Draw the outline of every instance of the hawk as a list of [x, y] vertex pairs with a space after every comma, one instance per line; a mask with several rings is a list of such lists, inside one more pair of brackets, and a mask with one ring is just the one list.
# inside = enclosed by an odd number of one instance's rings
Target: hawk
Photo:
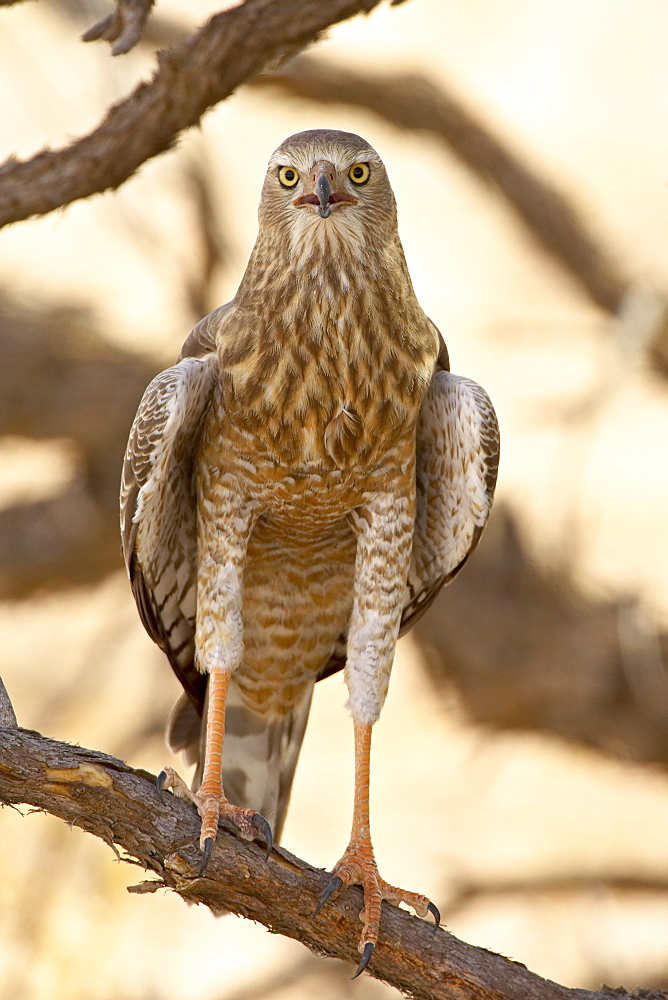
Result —
[[186, 340], [176, 365], [159, 374], [146, 389], [129, 436], [121, 489], [121, 524], [124, 556], [141, 621], [166, 655], [184, 690], [168, 721], [167, 743], [197, 765], [192, 793], [170, 767], [161, 772], [159, 783], [193, 799], [200, 814], [204, 868], [216, 839], [219, 817], [233, 821], [245, 838], [263, 837], [270, 853], [273, 832], [279, 838], [316, 681], [343, 668], [355, 740], [354, 810], [350, 843], [335, 868], [320, 905], [343, 886], [359, 883], [365, 892], [358, 975], [368, 964], [378, 936], [382, 900], [407, 903], [421, 916], [440, 914], [426, 896], [395, 888], [379, 877], [369, 829], [369, 772], [371, 733], [385, 700], [397, 640], [428, 607], [441, 587], [457, 574], [477, 544], [492, 506], [500, 440], [493, 405], [480, 385], [450, 373], [446, 345], [415, 297], [398, 232], [395, 200], [382, 159], [362, 137], [341, 131], [313, 130], [290, 136], [271, 156], [260, 199], [258, 237], [235, 298], [198, 322]]

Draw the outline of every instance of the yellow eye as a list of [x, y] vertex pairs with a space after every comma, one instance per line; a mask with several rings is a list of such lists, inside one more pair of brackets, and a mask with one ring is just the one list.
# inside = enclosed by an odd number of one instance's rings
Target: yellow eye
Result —
[[349, 177], [355, 184], [362, 185], [368, 181], [370, 174], [369, 164], [365, 163], [357, 163], [352, 166], [349, 171]]
[[291, 188], [295, 186], [299, 179], [298, 171], [291, 167], [287, 166], [281, 166], [278, 171], [278, 178], [281, 185], [287, 188]]

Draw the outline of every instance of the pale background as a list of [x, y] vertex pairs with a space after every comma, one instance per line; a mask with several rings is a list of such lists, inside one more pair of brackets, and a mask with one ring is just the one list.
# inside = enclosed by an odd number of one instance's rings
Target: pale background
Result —
[[[402, 134], [367, 113], [306, 103], [243, 89], [182, 138], [177, 150], [149, 163], [121, 189], [0, 232], [0, 284], [27, 303], [54, 301], [91, 306], [108, 338], [154, 356], [156, 369], [171, 363], [193, 320], [183, 293], [183, 276], [197, 271], [196, 219], [181, 177], [190, 157], [203, 157], [214, 183], [231, 255], [217, 279], [214, 305], [233, 295], [254, 238], [257, 200], [268, 155], [287, 134], [322, 125], [362, 133], [383, 155], [397, 196], [401, 233], [418, 297], [446, 336], [454, 371], [480, 380], [495, 401], [504, 439], [498, 495], [512, 506], [531, 545], [554, 567], [564, 563], [585, 592], [595, 595], [637, 594], [649, 622], [668, 624], [667, 387], [610, 331], [610, 324], [536, 248], [504, 207], [430, 138]], [[359, 68], [419, 70], [449, 85], [522, 154], [573, 199], [641, 286], [668, 287], [668, 6], [657, 0], [415, 0], [333, 28], [314, 52]], [[372, 819], [380, 868], [387, 879], [430, 895], [444, 910], [459, 882], [633, 875], [665, 883], [668, 869], [668, 780], [662, 772], [616, 761], [543, 735], [489, 732], [469, 722], [455, 699], [436, 699], [409, 638], [403, 641], [373, 750]], [[219, 920], [171, 895], [130, 896], [124, 891], [142, 872], [115, 861], [110, 849], [51, 818], [5, 810], [0, 817], [0, 996], [13, 1000], [190, 1000], [390, 995], [367, 977], [350, 987], [348, 967], [309, 958], [304, 950], [234, 916]], [[1, 668], [21, 725], [126, 757], [134, 765], [156, 770], [170, 759], [159, 738], [134, 740], [150, 715], [166, 717], [178, 684], [142, 630], [121, 568], [98, 587], [0, 606]], [[668, 986], [668, 893], [612, 891], [597, 885], [481, 895], [448, 917], [450, 931], [568, 985]], [[62, 144], [94, 127], [106, 105], [124, 96], [153, 66], [145, 51], [112, 60], [105, 45], [82, 45], [75, 26], [45, 2], [4, 9], [0, 37], [0, 159]], [[341, 679], [320, 685], [283, 841], [317, 866], [331, 867], [347, 841], [351, 805], [352, 737]], [[72, 457], [66, 442], [39, 444], [12, 439], [0, 443], [0, 503], [50, 494], [71, 474]], [[566, 419], [576, 406], [600, 395], [600, 403], [583, 422]], [[213, 2], [187, 4], [194, 24], [218, 8]], [[184, 17], [186, 4], [158, 4], [158, 12]]]

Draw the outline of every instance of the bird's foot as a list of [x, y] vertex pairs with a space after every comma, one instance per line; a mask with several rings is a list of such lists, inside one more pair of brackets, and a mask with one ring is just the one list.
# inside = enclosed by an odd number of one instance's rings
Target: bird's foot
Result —
[[176, 771], [172, 768], [167, 766], [161, 770], [156, 779], [156, 785], [158, 792], [161, 797], [163, 789], [170, 789], [176, 797], [196, 804], [196, 799], [195, 795]]
[[206, 791], [203, 786], [196, 792], [192, 792], [174, 769], [167, 767], [158, 774], [157, 785], [160, 793], [165, 787], [171, 789], [176, 796], [191, 802], [196, 806], [202, 821], [200, 837], [200, 848], [204, 856], [198, 873], [202, 875], [209, 861], [217, 834], [219, 819], [227, 819], [235, 825], [244, 839], [253, 841], [259, 837], [264, 839], [266, 846], [266, 859], [270, 855], [273, 845], [273, 837], [270, 825], [262, 815], [254, 810], [234, 805], [227, 800], [221, 790]]
[[350, 844], [342, 857], [331, 872], [331, 880], [322, 895], [316, 910], [316, 915], [327, 901], [342, 888], [354, 884], [362, 885], [364, 893], [364, 907], [359, 916], [364, 925], [358, 948], [362, 956], [354, 978], [367, 968], [378, 939], [382, 900], [396, 906], [403, 902], [409, 906], [421, 917], [433, 916], [437, 927], [440, 923], [440, 914], [437, 908], [426, 896], [392, 886], [380, 877], [370, 841], [361, 841]]

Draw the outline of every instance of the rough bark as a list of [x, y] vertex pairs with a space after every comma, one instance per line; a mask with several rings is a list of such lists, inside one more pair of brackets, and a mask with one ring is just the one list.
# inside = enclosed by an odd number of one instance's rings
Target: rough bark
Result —
[[170, 52], [160, 52], [158, 68], [150, 82], [140, 84], [130, 96], [112, 107], [98, 127], [88, 135], [57, 151], [46, 150], [23, 162], [13, 157], [0, 167], [0, 226], [45, 213], [91, 194], [117, 188], [147, 160], [172, 147], [181, 132], [197, 123], [208, 109], [231, 94], [240, 85], [272, 61], [297, 52], [333, 24], [375, 7], [381, 0], [290, 0], [247, 0], [241, 5], [215, 15], [200, 31]]
[[[351, 888], [327, 905], [315, 920], [312, 913], [329, 876], [278, 847], [265, 862], [262, 847], [241, 841], [222, 826], [205, 877], [197, 877], [201, 855], [196, 845], [200, 823], [193, 806], [166, 793], [160, 801], [153, 776], [102, 753], [49, 740], [37, 733], [11, 727], [0, 730], [0, 801], [12, 805], [25, 804], [53, 815], [98, 837], [152, 873], [152, 880], [130, 888], [137, 893], [170, 887], [188, 901], [206, 904], [215, 912], [227, 910], [262, 923], [273, 932], [297, 939], [317, 954], [339, 958], [356, 966], [361, 890]], [[421, 1000], [596, 1000], [606, 995], [563, 987], [535, 975], [520, 964], [465, 943], [402, 910], [383, 904], [381, 939], [371, 962], [370, 974]]]

